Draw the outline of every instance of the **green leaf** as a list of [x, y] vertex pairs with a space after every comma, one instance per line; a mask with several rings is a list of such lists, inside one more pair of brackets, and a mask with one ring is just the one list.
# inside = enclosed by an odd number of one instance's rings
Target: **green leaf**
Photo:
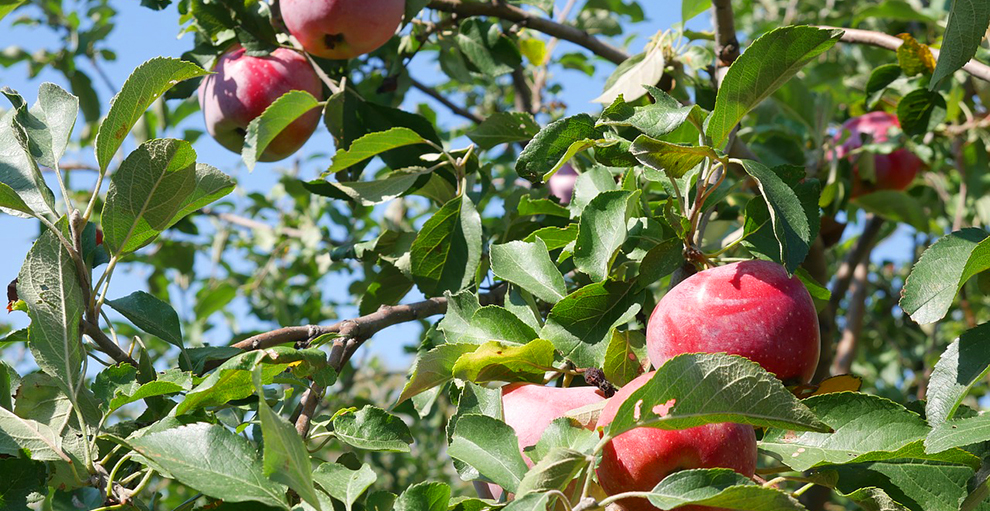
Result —
[[473, 467], [483, 476], [511, 492], [515, 492], [528, 468], [519, 450], [518, 439], [512, 427], [497, 419], [482, 415], [463, 415], [458, 420], [448, 450], [448, 455]]
[[638, 282], [643, 287], [648, 286], [671, 274], [685, 263], [683, 255], [683, 242], [677, 238], [671, 238], [656, 245], [647, 252], [640, 264]]
[[605, 280], [609, 276], [610, 268], [618, 250], [626, 240], [628, 233], [627, 225], [638, 209], [640, 192], [618, 190], [601, 193], [588, 204], [581, 215], [574, 253], [574, 262], [578, 269], [596, 282]]
[[7, 15], [19, 6], [25, 1], [23, 0], [0, 0], [0, 21]]
[[870, 487], [880, 488], [895, 502], [903, 505], [913, 511], [958, 511], [961, 503], [967, 494], [967, 481], [973, 476], [974, 470], [967, 466], [930, 461], [920, 461], [912, 459], [899, 459], [879, 462], [841, 465], [830, 467], [826, 471], [838, 475], [838, 482], [835, 487], [844, 494], [851, 494]]
[[111, 101], [109, 112], [101, 124], [94, 143], [96, 155], [101, 174], [105, 173], [113, 157], [134, 125], [152, 103], [168, 90], [181, 81], [205, 75], [209, 72], [190, 62], [168, 57], [156, 57], [145, 62], [136, 68], [125, 82], [121, 90]]
[[901, 191], [893, 190], [880, 190], [856, 197], [852, 202], [865, 210], [893, 221], [906, 223], [922, 232], [929, 232], [929, 217], [925, 212], [925, 208], [916, 198]]
[[40, 171], [28, 152], [26, 137], [15, 120], [16, 111], [10, 110], [0, 116], [0, 183], [9, 186], [36, 215], [41, 215], [53, 221], [58, 218], [54, 206], [54, 194], [47, 186]]
[[456, 43], [468, 60], [484, 74], [490, 76], [497, 76], [509, 73], [521, 65], [521, 55], [517, 47], [506, 35], [502, 33], [498, 25], [484, 22], [477, 18], [471, 18], [459, 24], [459, 30], [456, 36]]
[[23, 213], [28, 216], [33, 216], [34, 212], [12, 188], [4, 183], [0, 183], [0, 211], [4, 211], [14, 215], [17, 212]]
[[482, 241], [481, 217], [468, 196], [461, 195], [448, 202], [428, 220], [424, 224], [411, 247], [411, 267], [414, 280], [421, 291], [427, 296], [440, 296], [446, 291], [457, 291], [467, 288], [474, 279], [476, 271], [481, 259]]
[[553, 449], [528, 471], [518, 485], [516, 492], [521, 495], [533, 492], [540, 492], [556, 490], [563, 491], [574, 478], [583, 470], [590, 465], [593, 458], [580, 452], [570, 449], [558, 447]]
[[563, 448], [584, 453], [591, 453], [600, 439], [597, 432], [583, 427], [575, 420], [565, 416], [553, 420], [544, 431], [536, 445], [526, 448], [524, 452], [536, 461], [544, 459], [554, 449]]
[[556, 304], [551, 310], [541, 334], [542, 338], [550, 340], [561, 354], [575, 363], [577, 367], [602, 367], [612, 329], [633, 319], [642, 306], [643, 293], [635, 290], [635, 283], [605, 281], [588, 285], [572, 293]]
[[533, 199], [527, 195], [523, 195], [520, 199], [517, 209], [517, 213], [521, 216], [546, 215], [555, 216], [566, 218], [570, 218], [570, 212], [566, 207], [557, 202], [547, 199]]
[[23, 419], [5, 408], [0, 408], [0, 453], [17, 457], [22, 455], [31, 459], [42, 461], [54, 461], [59, 460], [70, 461], [70, 458], [61, 450], [61, 440], [50, 427], [33, 420]]
[[964, 398], [971, 388], [985, 377], [990, 370], [990, 342], [990, 323], [985, 323], [963, 333], [944, 351], [931, 374], [926, 399], [925, 411], [928, 423], [934, 428], [952, 418]]
[[394, 452], [409, 452], [409, 446], [413, 441], [412, 435], [404, 422], [400, 419], [379, 408], [369, 405], [354, 413], [347, 413], [336, 417], [333, 422], [335, 434], [340, 441], [357, 448], [379, 451]]
[[705, 0], [681, 0], [682, 23], [685, 25], [690, 20], [705, 12], [712, 5]]
[[313, 477], [320, 486], [332, 497], [344, 503], [346, 511], [351, 511], [354, 502], [377, 480], [377, 476], [368, 464], [364, 464], [357, 470], [352, 470], [338, 463], [322, 463], [313, 473]]
[[5, 86], [2, 91], [11, 101], [16, 111], [15, 120], [27, 135], [28, 149], [33, 158], [40, 164], [54, 169], [63, 155], [77, 117], [79, 108], [79, 99], [54, 83], [46, 82], [39, 87], [38, 100], [29, 110], [20, 95]]
[[410, 371], [409, 379], [396, 402], [401, 403], [413, 396], [449, 381], [453, 379], [453, 367], [459, 357], [465, 353], [473, 352], [479, 346], [475, 344], [444, 344], [427, 351], [423, 351], [419, 353]]
[[[469, 415], [483, 415], [498, 419], [503, 418], [502, 395], [501, 389], [482, 386], [466, 381], [457, 402], [457, 412], [451, 416], [447, 423], [446, 430], [448, 443], [452, 438], [458, 418]], [[477, 480], [481, 475], [473, 468], [459, 460], [454, 459], [453, 464], [462, 480]]]
[[[85, 354], [81, 341], [80, 324], [84, 307], [83, 296], [75, 266], [67, 250], [52, 231], [45, 229], [28, 253], [18, 276], [17, 291], [19, 296], [27, 305], [31, 323], [28, 330], [29, 345], [38, 367], [57, 380], [67, 395], [73, 398], [78, 395], [81, 367]], [[67, 222], [63, 219], [56, 228], [63, 228]]]
[[990, 268], [990, 243], [987, 232], [976, 228], [967, 228], [944, 236], [928, 248], [913, 267], [909, 276], [906, 280], [899, 305], [914, 321], [920, 324], [933, 323], [944, 317], [948, 311], [960, 287], [974, 275]]
[[413, 167], [389, 172], [384, 179], [378, 179], [371, 181], [337, 182], [327, 182], [326, 184], [335, 188], [361, 205], [366, 206], [371, 206], [391, 200], [402, 195], [425, 174], [429, 173], [429, 170], [423, 167]]
[[524, 112], [496, 112], [472, 129], [467, 132], [468, 138], [483, 150], [488, 150], [500, 144], [527, 141], [536, 136], [540, 129], [532, 114]]
[[769, 429], [760, 444], [761, 450], [772, 453], [785, 464], [797, 470], [806, 470], [819, 465], [849, 463], [890, 459], [904, 455], [898, 452], [924, 438], [929, 430], [921, 417], [898, 404], [883, 398], [857, 393], [841, 392], [814, 396], [802, 401], [823, 422], [834, 429], [834, 433], [805, 432], [777, 429]]
[[670, 179], [679, 179], [702, 163], [707, 158], [716, 159], [715, 151], [706, 146], [690, 146], [674, 144], [640, 135], [633, 143], [630, 151], [638, 160], [649, 168], [646, 174], [650, 180], [662, 180], [662, 175], [649, 170], [661, 171]]
[[635, 427], [647, 426], [665, 429], [683, 429], [708, 423], [731, 422], [758, 426], [827, 432], [831, 429], [820, 420], [773, 376], [757, 364], [739, 356], [718, 354], [685, 354], [672, 358], [662, 365], [648, 382], [632, 394], [620, 407], [606, 433], [613, 438]]
[[291, 90], [281, 96], [273, 102], [258, 116], [251, 120], [248, 126], [241, 153], [242, 158], [249, 170], [253, 170], [257, 162], [263, 160], [265, 151], [269, 144], [286, 128], [298, 119], [313, 109], [319, 106], [319, 101], [308, 92], [303, 90]]
[[617, 98], [615, 102], [603, 111], [601, 118], [597, 122], [596, 126], [633, 126], [649, 138], [658, 139], [673, 132], [687, 122], [700, 127], [705, 120], [706, 112], [700, 107], [696, 105], [685, 106], [661, 90], [651, 86], [644, 87], [654, 99], [654, 103], [640, 107], [632, 107], [625, 103], [624, 98]]
[[113, 254], [118, 255], [136, 250], [151, 241], [171, 224], [183, 206], [185, 201], [196, 188], [196, 153], [188, 142], [172, 139], [155, 139], [144, 143], [128, 156], [112, 176], [102, 216], [105, 244]]
[[507, 382], [522, 381], [541, 383], [546, 370], [551, 367], [554, 359], [554, 347], [550, 342], [542, 339], [536, 339], [522, 346], [514, 346], [495, 341], [486, 342], [472, 352], [461, 355], [452, 368], [453, 376], [459, 379], [479, 383], [494, 381], [503, 381]]
[[313, 366], [326, 365], [326, 355], [318, 349], [297, 350], [292, 348], [279, 346], [262, 350], [244, 352], [229, 359], [197, 385], [175, 408], [174, 415], [178, 416], [198, 408], [223, 405], [230, 401], [247, 398], [255, 393], [252, 372], [256, 365], [263, 364], [262, 377], [262, 384], [270, 384], [275, 376], [284, 371], [294, 362], [305, 362]]
[[904, 96], [897, 104], [897, 117], [903, 131], [908, 136], [922, 135], [934, 130], [937, 126], [945, 120], [947, 113], [947, 103], [940, 93], [921, 88], [913, 91]]
[[[808, 253], [814, 238], [808, 214], [800, 199], [793, 189], [774, 171], [762, 164], [751, 160], [743, 160], [739, 162], [750, 176], [757, 181], [761, 194], [768, 204], [774, 233], [780, 246], [780, 258], [789, 273], [793, 273], [799, 264], [803, 262]], [[817, 213], [817, 199], [815, 209]]]
[[511, 501], [502, 509], [505, 511], [547, 511], [551, 495], [548, 493], [529, 493]]
[[228, 176], [212, 166], [198, 162], [195, 167], [195, 187], [192, 193], [184, 201], [178, 212], [173, 218], [168, 227], [172, 226], [177, 222], [188, 215], [216, 201], [230, 193], [235, 187], [234, 181]]
[[671, 509], [689, 504], [714, 508], [743, 510], [760, 509], [779, 511], [801, 511], [805, 509], [798, 501], [782, 491], [775, 488], [761, 486], [750, 479], [729, 469], [716, 468], [712, 469], [691, 469], [674, 472], [665, 478], [652, 489], [648, 498], [651, 503], [661, 509]]
[[929, 84], [929, 89], [934, 91], [942, 79], [960, 69], [974, 57], [984, 37], [990, 23], [990, 5], [980, 0], [954, 0], [951, 5], [936, 67]]
[[285, 500], [285, 487], [268, 479], [262, 471], [262, 464], [252, 443], [222, 426], [203, 423], [196, 423], [158, 431], [127, 439], [122, 442], [143, 457], [142, 461], [159, 472], [171, 474], [175, 480], [203, 494], [229, 502], [258, 502], [281, 509], [290, 509]]
[[171, 305], [144, 291], [136, 291], [125, 297], [115, 300], [107, 300], [107, 304], [144, 331], [180, 348], [184, 349], [179, 319], [177, 314]]
[[[668, 38], [665, 33], [649, 43], [642, 58], [630, 65], [625, 66], [621, 74], [615, 73], [610, 77], [602, 94], [591, 102], [609, 104], [621, 98], [626, 101], [634, 101], [642, 97], [647, 92], [644, 86], [651, 86], [658, 83], [662, 78], [667, 64], [664, 52], [668, 45]], [[628, 59], [623, 64], [632, 60]]]
[[[9, 458], [0, 460], [0, 473], [4, 473], [4, 478], [0, 480], [0, 505], [9, 510], [30, 509], [29, 498], [34, 494], [44, 495], [48, 492], [47, 479], [47, 469], [45, 464], [23, 459]], [[0, 19], [4, 13], [5, 4], [0, 0]]]
[[262, 385], [262, 367], [256, 367], [253, 372], [253, 383], [259, 395], [258, 412], [263, 440], [263, 474], [273, 480], [286, 485], [294, 491], [305, 501], [320, 510], [320, 504], [314, 484], [310, 457], [305, 444], [293, 425], [273, 411], [266, 402]]
[[[151, 397], [180, 393], [192, 389], [192, 374], [174, 369], [156, 375], [157, 379], [140, 385], [136, 380], [136, 370], [132, 369], [128, 373], [127, 383], [114, 385], [105, 400], [107, 413], [114, 411], [127, 404]], [[113, 366], [104, 371], [101, 375], [115, 367], [132, 368], [128, 364], [121, 366]], [[94, 393], [99, 382], [100, 384], [100, 375], [97, 375], [97, 381], [94, 385]]]
[[409, 486], [396, 500], [394, 510], [397, 511], [447, 511], [450, 499], [451, 491], [449, 485], [438, 482], [425, 482]]
[[565, 247], [576, 239], [579, 225], [576, 223], [572, 223], [565, 227], [545, 227], [537, 230], [529, 234], [523, 241], [526, 242], [533, 242], [537, 239], [542, 240], [546, 245], [548, 250], [556, 250]]
[[490, 252], [492, 271], [497, 277], [519, 286], [542, 300], [552, 304], [556, 303], [567, 294], [566, 287], [563, 276], [551, 260], [544, 241], [538, 238], [533, 242], [515, 241], [491, 246]]
[[839, 29], [822, 29], [806, 26], [790, 26], [775, 29], [761, 36], [730, 66], [718, 91], [715, 106], [710, 116], [705, 132], [711, 141], [712, 147], [722, 147], [731, 132], [746, 114], [791, 78], [805, 65], [832, 47], [843, 33]]
[[427, 140], [411, 129], [402, 127], [396, 127], [385, 131], [371, 133], [358, 138], [345, 150], [337, 152], [334, 156], [332, 165], [324, 174], [324, 176], [338, 172], [358, 163], [396, 148], [419, 144], [427, 144]]
[[866, 102], [867, 108], [872, 108], [882, 97], [883, 93], [889, 85], [902, 76], [902, 72], [899, 64], [886, 64], [878, 67], [873, 70], [868, 80], [866, 87]]
[[558, 166], [572, 144], [587, 139], [598, 138], [598, 133], [595, 127], [594, 119], [586, 114], [579, 114], [574, 116], [560, 119], [549, 124], [541, 130], [526, 146], [520, 154], [515, 165], [515, 169], [518, 175], [535, 183], [541, 182], [547, 173]]
[[646, 349], [646, 335], [640, 331], [621, 331], [613, 328], [612, 334], [606, 349], [603, 367], [606, 379], [618, 387], [623, 386], [643, 373], [649, 365]]

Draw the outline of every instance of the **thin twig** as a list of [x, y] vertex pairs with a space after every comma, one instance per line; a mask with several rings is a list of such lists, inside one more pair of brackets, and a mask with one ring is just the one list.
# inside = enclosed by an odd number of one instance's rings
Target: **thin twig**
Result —
[[305, 439], [309, 432], [311, 424], [312, 418], [323, 395], [325, 388], [314, 381], [308, 390], [303, 395], [300, 400], [302, 407], [299, 415], [295, 422], [295, 426], [298, 434]]
[[831, 370], [832, 376], [850, 373], [860, 339], [865, 312], [865, 303], [867, 291], [869, 268], [869, 251], [856, 267], [850, 289], [851, 293], [849, 304], [846, 310], [844, 327], [842, 336], [836, 348], [836, 353]]
[[96, 325], [85, 319], [80, 323], [84, 333], [90, 337], [104, 353], [110, 356], [118, 363], [126, 363], [131, 364], [134, 368], [138, 367], [138, 363], [115, 343]]
[[429, 96], [443, 105], [456, 114], [479, 125], [484, 119], [466, 109], [455, 104], [441, 94], [433, 88], [418, 81], [410, 76], [411, 85], [418, 90]]
[[869, 253], [879, 234], [884, 223], [884, 218], [870, 214], [862, 233], [853, 248], [847, 255], [835, 275], [831, 293], [829, 308], [834, 314], [838, 307], [840, 301], [844, 298], [853, 277], [854, 270]]
[[[268, 224], [252, 219], [229, 213], [216, 212], [210, 208], [202, 208], [200, 213], [217, 218], [230, 224], [258, 231], [264, 231], [280, 233], [293, 238], [301, 238], [305, 237], [306, 233], [300, 229], [284, 226], [277, 228]], [[330, 245], [335, 246], [341, 246], [343, 243], [324, 236], [324, 241]]]
[[426, 7], [439, 11], [455, 13], [462, 17], [485, 16], [495, 17], [516, 23], [526, 27], [581, 46], [613, 63], [618, 64], [629, 58], [628, 53], [607, 43], [584, 31], [571, 26], [562, 24], [546, 18], [532, 15], [524, 10], [504, 2], [467, 2], [460, 0], [432, 0]]
[[[896, 51], [904, 41], [897, 37], [879, 32], [859, 29], [831, 27], [829, 26], [821, 26], [818, 28], [843, 30], [844, 32], [840, 39], [843, 42], [853, 44], [863, 44]], [[962, 70], [979, 79], [990, 82], [990, 66], [975, 60], [970, 61], [962, 67]], [[939, 58], [939, 50], [935, 49], [929, 49], [936, 60]]]

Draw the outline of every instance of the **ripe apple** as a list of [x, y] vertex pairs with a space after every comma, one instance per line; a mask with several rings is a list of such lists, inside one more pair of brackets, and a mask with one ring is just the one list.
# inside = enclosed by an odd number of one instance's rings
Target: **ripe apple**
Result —
[[[515, 430], [519, 441], [520, 453], [526, 447], [536, 444], [552, 421], [564, 416], [569, 411], [599, 402], [605, 399], [600, 390], [595, 387], [548, 387], [543, 385], [514, 383], [502, 387], [502, 397], [504, 421]], [[501, 495], [502, 489], [497, 485], [489, 484], [488, 488], [495, 499]], [[529, 467], [534, 464], [524, 452], [523, 457]]]
[[[205, 77], [199, 89], [199, 102], [204, 115], [207, 130], [213, 138], [226, 148], [239, 153], [242, 148], [248, 125], [279, 97], [292, 90], [303, 90], [322, 100], [322, 83], [305, 57], [295, 51], [285, 48], [279, 48], [266, 57], [254, 57], [246, 55], [243, 47], [235, 46], [219, 58], [214, 68], [215, 74]], [[277, 161], [287, 157], [299, 149], [314, 132], [320, 120], [320, 109], [313, 109], [296, 120], [275, 137], [260, 157], [260, 161]]]
[[574, 186], [577, 180], [578, 174], [570, 164], [564, 164], [558, 171], [551, 176], [547, 183], [550, 191], [550, 195], [557, 197], [561, 204], [569, 204], [572, 198]]
[[820, 354], [820, 332], [816, 309], [809, 293], [797, 277], [789, 277], [782, 266], [773, 262], [755, 260], [734, 263], [702, 271], [691, 276], [669, 291], [658, 303], [649, 320], [647, 328], [647, 351], [654, 367], [659, 367], [668, 359], [684, 353], [713, 353], [722, 352], [743, 356], [757, 363], [786, 383], [808, 383], [814, 375]]
[[[650, 491], [665, 477], [678, 470], [705, 468], [727, 468], [751, 478], [756, 469], [757, 445], [754, 429], [750, 426], [731, 423], [715, 423], [682, 430], [666, 430], [649, 427], [641, 427], [624, 432], [607, 443], [603, 449], [601, 462], [596, 470], [600, 485], [608, 495], [634, 491]], [[611, 423], [623, 402], [637, 389], [644, 385], [655, 373], [651, 372], [639, 376], [622, 388], [608, 401], [599, 418], [597, 426], [601, 428]], [[626, 498], [615, 503], [615, 511], [657, 511], [646, 498]], [[685, 506], [676, 508], [680, 511], [716, 511], [713, 507]]]
[[[858, 170], [854, 164], [854, 179], [852, 197], [881, 190], [904, 190], [909, 186], [922, 166], [922, 160], [905, 148], [899, 148], [887, 154], [874, 154], [875, 177], [873, 182], [859, 178]], [[838, 158], [849, 157], [853, 164], [856, 156], [848, 154], [863, 145], [863, 136], [868, 135], [876, 144], [890, 141], [891, 132], [900, 128], [899, 122], [896, 116], [882, 111], [877, 111], [850, 119], [843, 124], [843, 131], [848, 133], [848, 139], [835, 151]]]
[[405, 8], [405, 0], [281, 0], [280, 8], [283, 20], [288, 30], [310, 54], [330, 59], [348, 59], [374, 51], [386, 43], [394, 34], [402, 19]]

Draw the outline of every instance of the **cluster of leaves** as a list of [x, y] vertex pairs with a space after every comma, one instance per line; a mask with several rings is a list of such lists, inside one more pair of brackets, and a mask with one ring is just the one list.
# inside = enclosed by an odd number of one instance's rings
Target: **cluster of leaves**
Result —
[[[40, 221], [44, 228], [18, 275], [14, 308], [29, 313], [31, 327], [5, 335], [4, 345], [26, 342], [40, 371], [20, 377], [11, 365], [0, 364], [0, 473], [16, 475], [0, 483], [3, 506], [107, 506], [117, 509], [239, 509], [246, 501], [260, 509], [476, 510], [486, 508], [546, 509], [552, 501], [585, 497], [603, 442], [637, 426], [679, 429], [720, 421], [761, 427], [760, 448], [787, 482], [825, 486], [866, 509], [965, 510], [986, 508], [987, 419], [963, 403], [990, 370], [986, 324], [947, 329], [955, 339], [934, 365], [917, 353], [918, 366], [866, 361], [893, 389], [880, 396], [857, 392], [821, 392], [802, 400], [754, 363], [724, 355], [686, 355], [667, 362], [601, 433], [585, 429], [597, 412], [585, 409], [554, 422], [523, 460], [516, 435], [503, 421], [498, 381], [569, 384], [579, 369], [598, 367], [618, 386], [647, 370], [643, 325], [663, 289], [693, 267], [753, 257], [775, 260], [800, 277], [823, 310], [831, 298], [808, 261], [824, 219], [865, 210], [926, 233], [950, 231], [956, 217], [980, 221], [982, 190], [987, 146], [969, 141], [955, 155], [947, 143], [917, 146], [922, 137], [961, 117], [966, 84], [945, 79], [974, 55], [974, 35], [990, 14], [950, 17], [937, 65], [927, 47], [908, 36], [898, 52], [871, 58], [861, 91], [831, 90], [840, 69], [866, 65], [833, 48], [842, 32], [799, 25], [767, 30], [772, 14], [745, 7], [737, 19], [757, 37], [716, 87], [706, 70], [714, 55], [705, 44], [677, 53], [660, 38], [619, 66], [606, 88], [601, 113], [565, 116], [499, 111], [522, 93], [507, 77], [527, 61], [538, 69], [550, 58], [546, 43], [528, 31], [477, 18], [419, 23], [356, 67], [320, 62], [332, 77], [359, 74], [365, 78], [321, 103], [290, 92], [253, 123], [243, 157], [249, 167], [282, 125], [318, 106], [339, 148], [320, 178], [304, 181], [288, 175], [271, 197], [252, 196], [248, 214], [281, 211], [275, 200], [287, 199], [306, 214], [279, 218], [283, 225], [228, 244], [227, 227], [205, 244], [189, 215], [229, 194], [234, 182], [217, 169], [198, 162], [190, 141], [134, 135], [141, 143], [112, 170], [113, 156], [160, 96], [187, 97], [215, 54], [234, 39], [260, 55], [278, 43], [271, 12], [263, 2], [185, 1], [178, 4], [197, 47], [182, 60], [155, 58], [135, 70], [93, 131], [99, 181], [109, 174], [109, 192], [101, 202], [99, 182], [79, 210], [63, 188], [64, 212], [41, 176], [41, 166], [57, 171], [80, 108], [89, 101], [46, 83], [32, 108], [13, 90], [3, 91], [13, 107], [0, 118], [0, 211]], [[201, 344], [211, 316], [225, 309], [241, 290], [254, 316], [281, 324], [320, 323], [334, 312], [316, 283], [331, 270], [361, 273], [349, 290], [362, 316], [420, 295], [446, 303], [444, 319], [428, 326], [408, 378], [384, 378], [371, 367], [372, 390], [358, 383], [362, 369], [342, 365], [317, 347], [323, 341], [342, 347], [335, 335], [251, 351]], [[848, 197], [849, 163], [827, 158], [826, 129], [835, 104], [850, 103], [849, 112], [888, 103], [893, 96], [907, 143], [935, 169], [950, 161], [973, 172], [936, 177], [935, 187]], [[984, 245], [990, 232], [970, 227], [953, 231], [926, 250], [906, 280], [899, 306], [917, 325], [943, 320], [970, 279], [990, 268]], [[691, 504], [747, 509], [804, 509], [796, 495], [717, 468], [677, 472], [647, 494], [662, 509]], [[416, 114], [395, 108], [410, 83], [398, 71], [420, 50], [436, 51], [441, 68], [486, 117], [469, 130], [442, 131], [428, 109]], [[201, 283], [191, 315], [179, 314], [168, 301], [171, 279], [197, 280], [192, 256], [211, 245], [227, 276]], [[621, 35], [619, 20], [640, 21], [644, 14], [634, 2], [591, 0], [574, 25], [593, 34]], [[114, 300], [105, 295], [114, 268], [127, 259], [152, 266], [149, 288]], [[494, 482], [515, 496], [509, 503], [452, 496], [451, 479], [441, 453], [449, 454], [460, 481]], [[349, 392], [299, 434], [303, 390]], [[855, 15], [854, 25], [881, 17], [931, 24], [933, 18], [889, 0]], [[549, 197], [540, 185], [568, 162], [581, 170], [568, 205]], [[905, 371], [932, 367], [926, 402], [906, 402]], [[593, 60], [577, 52], [557, 58], [558, 66], [595, 72]], [[116, 360], [87, 383], [89, 355], [101, 352]], [[810, 1], [793, 8], [792, 21], [818, 21], [818, 8]], [[232, 251], [248, 252], [248, 272], [222, 260]], [[684, 85], [669, 94], [652, 83], [672, 74]], [[106, 321], [111, 339], [100, 328], [105, 304], [128, 321]], [[347, 229], [342, 241], [307, 214]], [[898, 294], [888, 289], [876, 307], [894, 308]], [[684, 1], [685, 19], [699, 13], [705, 2]], [[731, 149], [738, 140], [755, 153], [739, 159]], [[113, 350], [117, 338], [132, 338], [131, 351]], [[665, 413], [634, 414], [633, 402]], [[904, 318], [894, 319], [908, 331], [924, 332]], [[890, 149], [867, 143], [863, 155]], [[153, 483], [158, 487], [151, 500], [140, 494]], [[411, 20], [424, 4], [409, 1]], [[525, 2], [550, 12], [551, 2]]]

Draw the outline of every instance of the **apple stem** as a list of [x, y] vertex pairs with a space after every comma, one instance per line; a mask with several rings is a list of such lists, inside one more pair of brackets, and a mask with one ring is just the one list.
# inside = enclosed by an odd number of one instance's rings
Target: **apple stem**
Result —
[[808, 483], [803, 486], [794, 492], [792, 494], [793, 497], [798, 497], [805, 493], [806, 492], [816, 484], [814, 483]]
[[654, 493], [647, 491], [631, 491], [617, 494], [609, 497], [599, 502], [599, 507], [606, 507], [607, 505], [626, 498], [647, 498]]

